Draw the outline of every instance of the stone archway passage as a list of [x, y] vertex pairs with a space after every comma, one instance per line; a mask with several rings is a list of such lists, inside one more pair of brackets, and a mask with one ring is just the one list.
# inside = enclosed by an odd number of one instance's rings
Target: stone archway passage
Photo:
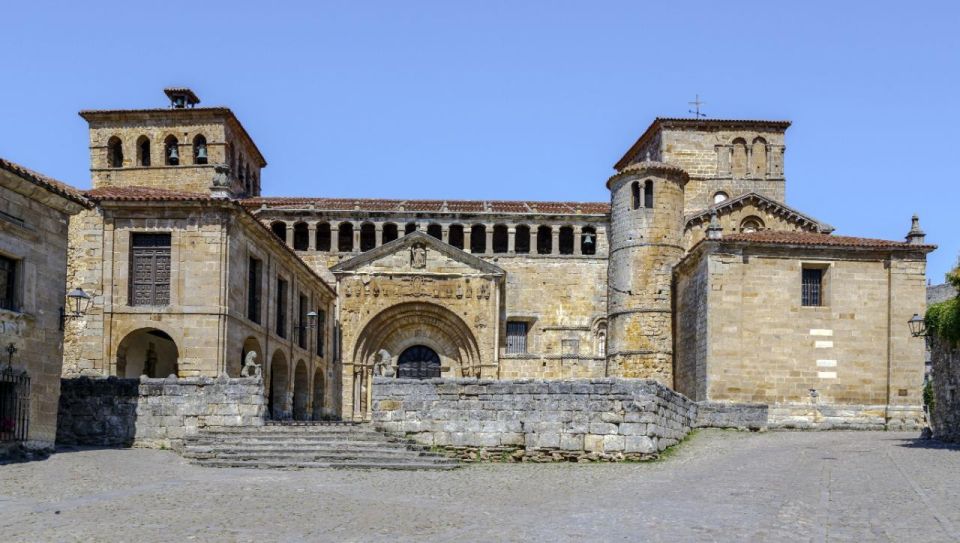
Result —
[[117, 376], [131, 378], [143, 375], [153, 378], [160, 378], [179, 374], [179, 368], [178, 364], [179, 352], [176, 344], [168, 333], [154, 328], [144, 328], [133, 331], [124, 337], [119, 344], [116, 353]]
[[438, 378], [441, 376], [441, 363], [439, 355], [433, 350], [428, 347], [421, 345], [416, 345], [405, 350], [400, 356], [398, 360], [398, 377], [403, 378], [423, 379]]

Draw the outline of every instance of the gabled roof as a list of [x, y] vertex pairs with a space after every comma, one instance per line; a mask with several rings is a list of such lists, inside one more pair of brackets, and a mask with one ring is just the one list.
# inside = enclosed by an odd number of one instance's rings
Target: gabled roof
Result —
[[422, 231], [415, 231], [357, 256], [341, 262], [330, 268], [331, 273], [338, 274], [353, 271], [362, 266], [399, 251], [410, 247], [416, 243], [420, 243], [450, 258], [460, 262], [485, 274], [504, 277], [505, 272], [502, 268], [444, 242]]
[[85, 207], [92, 207], [92, 203], [84, 197], [81, 191], [65, 183], [44, 175], [6, 159], [0, 158], [0, 170], [4, 170], [21, 178], [52, 193]]
[[458, 200], [411, 200], [360, 198], [265, 197], [243, 199], [241, 203], [251, 209], [263, 207], [276, 210], [356, 211], [378, 211], [399, 213], [406, 212], [466, 213], [564, 214], [604, 215], [609, 213], [609, 203], [599, 202], [510, 201]]
[[618, 171], [623, 169], [634, 159], [636, 155], [656, 133], [663, 129], [677, 128], [682, 129], [712, 130], [727, 129], [744, 129], [757, 128], [777, 130], [785, 130], [791, 125], [791, 121], [763, 120], [711, 119], [677, 118], [670, 118], [658, 117], [651, 124], [615, 165], [614, 169]]
[[748, 204], [764, 209], [775, 215], [822, 233], [829, 233], [834, 231], [834, 227], [796, 210], [782, 203], [760, 194], [754, 192], [750, 192], [714, 205], [704, 210], [687, 216], [685, 226], [687, 228], [699, 224], [709, 222], [713, 213], [723, 215], [733, 210]]
[[919, 244], [913, 244], [908, 242], [844, 236], [838, 236], [827, 234], [803, 232], [790, 232], [766, 230], [758, 232], [725, 235], [718, 241], [726, 243], [747, 243], [755, 245], [778, 245], [816, 247], [835, 247], [869, 249], [918, 251], [929, 252], [935, 249], [937, 245]]

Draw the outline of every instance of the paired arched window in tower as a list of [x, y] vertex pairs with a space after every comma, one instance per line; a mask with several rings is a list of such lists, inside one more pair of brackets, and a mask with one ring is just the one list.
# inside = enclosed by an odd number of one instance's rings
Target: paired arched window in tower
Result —
[[640, 186], [639, 182], [636, 181], [631, 184], [631, 192], [632, 208], [636, 210], [641, 207], [641, 195]]
[[462, 225], [458, 224], [455, 224], [450, 226], [448, 234], [449, 238], [449, 244], [457, 248], [462, 250], [464, 247], [464, 229]]
[[631, 184], [631, 196], [632, 208], [636, 210], [642, 207], [647, 208], [654, 208], [654, 189], [652, 180], [648, 180], [643, 183], [642, 188], [639, 181], [636, 181]]
[[383, 228], [382, 239], [383, 243], [387, 243], [398, 239], [398, 228], [396, 224], [392, 223], [386, 223]]
[[537, 254], [550, 254], [552, 251], [552, 230], [550, 226], [542, 225], [537, 228]]
[[647, 180], [644, 184], [644, 208], [654, 208], [654, 185], [652, 180]]
[[596, 248], [597, 240], [595, 227], [587, 226], [581, 230], [581, 253], [585, 255], [596, 255]]
[[747, 162], [747, 143], [745, 139], [741, 138], [735, 138], [732, 143], [731, 169], [734, 177], [745, 177], [748, 167]]
[[338, 251], [343, 252], [349, 252], [353, 250], [353, 224], [349, 222], [341, 222], [338, 228]]
[[165, 165], [172, 166], [180, 165], [179, 150], [179, 144], [177, 139], [175, 136], [171, 135], [165, 139], [164, 146]]
[[372, 249], [376, 247], [375, 227], [373, 223], [366, 222], [361, 225], [360, 232], [360, 250], [364, 252]]
[[516, 227], [515, 238], [515, 252], [519, 254], [526, 254], [530, 253], [530, 227], [526, 225], [519, 225]]
[[507, 253], [509, 246], [508, 226], [502, 224], [498, 224], [493, 227], [492, 248], [493, 253]]
[[142, 134], [137, 141], [137, 165], [143, 167], [149, 167], [151, 164], [151, 147], [149, 138]]
[[309, 234], [308, 225], [304, 222], [296, 222], [293, 227], [293, 248], [298, 251], [304, 251], [309, 250]]
[[758, 178], [762, 178], [766, 176], [767, 164], [767, 143], [762, 137], [758, 137], [753, 140], [750, 156], [750, 173], [752, 177]]
[[123, 154], [122, 143], [119, 137], [113, 136], [108, 140], [107, 149], [107, 159], [108, 167], [115, 168], [119, 168], [123, 167], [123, 162], [124, 158]]
[[208, 163], [208, 154], [206, 138], [202, 135], [196, 135], [193, 141], [193, 146], [194, 164], [203, 165]]
[[563, 226], [559, 228], [558, 243], [558, 250], [561, 255], [570, 255], [574, 253], [574, 231], [572, 226]]
[[329, 223], [324, 222], [317, 225], [316, 234], [316, 250], [321, 251], [331, 251], [331, 229]]

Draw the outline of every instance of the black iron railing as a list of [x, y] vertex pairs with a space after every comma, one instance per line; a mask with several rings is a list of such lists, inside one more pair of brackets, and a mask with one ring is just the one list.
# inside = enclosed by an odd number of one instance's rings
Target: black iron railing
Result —
[[29, 422], [29, 406], [30, 378], [26, 372], [8, 366], [0, 371], [0, 442], [21, 441], [26, 441]]

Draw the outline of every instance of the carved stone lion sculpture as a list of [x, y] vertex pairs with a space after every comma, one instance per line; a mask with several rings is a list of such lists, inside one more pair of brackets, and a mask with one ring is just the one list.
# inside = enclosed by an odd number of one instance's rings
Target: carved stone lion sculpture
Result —
[[261, 365], [256, 363], [257, 353], [254, 351], [249, 351], [245, 357], [243, 366], [241, 370], [241, 377], [261, 377]]
[[382, 348], [376, 355], [376, 360], [374, 364], [374, 374], [378, 376], [391, 377], [395, 377], [395, 369], [392, 364], [392, 358], [389, 352]]

